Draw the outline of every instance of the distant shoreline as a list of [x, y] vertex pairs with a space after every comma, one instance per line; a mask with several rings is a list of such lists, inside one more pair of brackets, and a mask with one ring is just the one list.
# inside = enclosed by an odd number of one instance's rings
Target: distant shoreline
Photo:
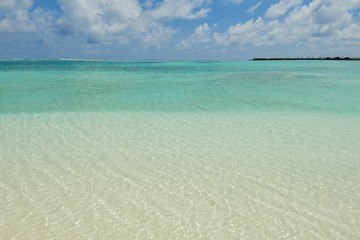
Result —
[[285, 57], [287, 58], [253, 58], [249, 60], [254, 61], [275, 61], [284, 60], [288, 61], [305, 60], [327, 60], [346, 61], [359, 61], [360, 59], [359, 57], [298, 57], [294, 58], [290, 57]]

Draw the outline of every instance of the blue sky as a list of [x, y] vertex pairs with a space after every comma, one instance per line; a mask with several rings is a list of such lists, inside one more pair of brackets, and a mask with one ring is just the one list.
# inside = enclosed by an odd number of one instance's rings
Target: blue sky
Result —
[[352, 56], [360, 56], [360, 0], [187, 0], [0, 0], [0, 58], [49, 58], [94, 59], [147, 60], [240, 60], [255, 57], [263, 57]]

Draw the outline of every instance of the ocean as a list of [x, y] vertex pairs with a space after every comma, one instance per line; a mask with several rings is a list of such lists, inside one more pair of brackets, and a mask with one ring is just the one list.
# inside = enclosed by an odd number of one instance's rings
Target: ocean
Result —
[[82, 61], [78, 60], [0, 60], [0, 239], [347, 239], [360, 239], [360, 61], [260, 61], [219, 62], [213, 61], [171, 62]]

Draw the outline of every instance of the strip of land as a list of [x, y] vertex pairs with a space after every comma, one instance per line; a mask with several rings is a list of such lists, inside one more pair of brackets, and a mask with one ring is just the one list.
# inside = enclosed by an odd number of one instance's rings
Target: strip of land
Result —
[[294, 58], [290, 57], [285, 57], [287, 58], [254, 58], [249, 60], [256, 61], [268, 61], [285, 60], [292, 60], [290, 61], [297, 60], [336, 60], [353, 61], [359, 61], [360, 59], [360, 58], [356, 57], [304, 57], [298, 57]]

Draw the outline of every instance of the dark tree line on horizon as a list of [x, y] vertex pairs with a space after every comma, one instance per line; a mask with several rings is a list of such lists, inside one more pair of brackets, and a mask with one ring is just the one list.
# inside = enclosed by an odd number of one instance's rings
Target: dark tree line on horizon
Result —
[[360, 60], [360, 58], [356, 57], [340, 57], [336, 56], [338, 57], [289, 57], [281, 58], [283, 57], [267, 58], [254, 58], [249, 60], [256, 61], [266, 61], [283, 60], [334, 60], [353, 61]]

